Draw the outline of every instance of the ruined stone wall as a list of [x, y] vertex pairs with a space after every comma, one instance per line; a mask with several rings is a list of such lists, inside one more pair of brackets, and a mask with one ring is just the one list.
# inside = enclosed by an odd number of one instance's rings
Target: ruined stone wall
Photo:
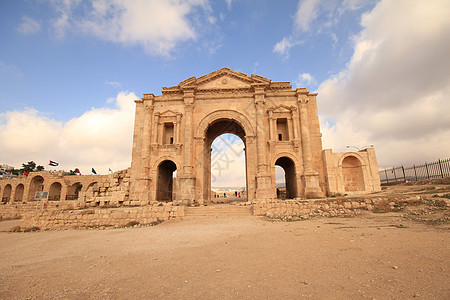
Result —
[[84, 204], [77, 201], [54, 201], [42, 203], [42, 201], [32, 201], [34, 202], [22, 203], [14, 203], [10, 205], [6, 204], [0, 206], [0, 220], [15, 219], [20, 219], [25, 212], [36, 213], [44, 209], [49, 211], [58, 210], [77, 209], [85, 206]]
[[[35, 212], [42, 209], [51, 211], [95, 207], [107, 207], [132, 206], [140, 204], [140, 202], [129, 201], [129, 190], [130, 178], [128, 170], [123, 170], [107, 175], [75, 175], [63, 176], [62, 173], [42, 172], [34, 172], [27, 176], [22, 176], [19, 178], [10, 178], [0, 180], [0, 187], [3, 192], [5, 186], [12, 186], [12, 195], [4, 201], [0, 202], [0, 220], [20, 218], [26, 212]], [[52, 200], [47, 199], [37, 201], [31, 196], [32, 192], [29, 192], [33, 184], [33, 180], [38, 177], [42, 179], [40, 191], [49, 192], [56, 183], [60, 184], [60, 188], [52, 193]], [[20, 200], [16, 200], [16, 192], [20, 186], [25, 187], [24, 195]], [[73, 187], [79, 184], [83, 186], [76, 197], [70, 197], [75, 191]]]
[[377, 197], [373, 198], [357, 198], [353, 199], [347, 198], [333, 198], [313, 200], [281, 200], [273, 199], [263, 200], [253, 204], [253, 211], [254, 215], [260, 215], [272, 218], [289, 219], [307, 219], [320, 216], [325, 217], [352, 216], [360, 214], [364, 211], [377, 211], [382, 212], [394, 210], [406, 203], [412, 203], [420, 201], [420, 197], [415, 196], [405, 199], [404, 197], [394, 198]]
[[72, 228], [107, 227], [116, 227], [129, 226], [135, 224], [146, 225], [161, 221], [177, 218], [184, 217], [184, 207], [180, 206], [172, 206], [170, 202], [163, 205], [156, 206], [112, 208], [104, 209], [99, 208], [93, 209], [67, 210], [50, 210], [28, 211], [23, 214], [22, 219], [21, 228], [26, 230], [30, 228], [37, 227], [41, 229], [68, 229]]

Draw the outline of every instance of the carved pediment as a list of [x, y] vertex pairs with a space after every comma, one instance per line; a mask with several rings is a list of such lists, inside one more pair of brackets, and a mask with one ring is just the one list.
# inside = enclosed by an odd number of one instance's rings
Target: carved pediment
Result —
[[234, 71], [228, 68], [222, 68], [218, 70], [198, 78], [194, 77], [191, 77], [179, 83], [177, 87], [167, 88], [162, 89], [166, 91], [177, 89], [190, 89], [192, 88], [201, 90], [232, 89], [240, 89], [251, 88], [251, 86], [255, 84], [268, 85], [271, 83], [271, 80], [258, 75], [253, 75], [249, 76], [243, 73]]
[[268, 109], [267, 108], [267, 112], [278, 113], [289, 113], [297, 109], [293, 106], [279, 105], [277, 106], [272, 107]]
[[200, 83], [197, 87], [197, 88], [201, 90], [220, 89], [241, 89], [250, 88], [251, 86], [251, 82], [227, 75], [221, 75], [223, 76], [218, 76], [208, 80]]
[[161, 113], [158, 114], [162, 117], [167, 117], [176, 116], [177, 114], [177, 113], [171, 110], [167, 110]]
[[175, 112], [171, 110], [167, 110], [161, 113], [160, 112], [156, 113], [155, 112], [155, 116], [158, 116], [160, 119], [160, 121], [176, 120], [180, 118], [182, 115], [183, 114], [179, 112]]

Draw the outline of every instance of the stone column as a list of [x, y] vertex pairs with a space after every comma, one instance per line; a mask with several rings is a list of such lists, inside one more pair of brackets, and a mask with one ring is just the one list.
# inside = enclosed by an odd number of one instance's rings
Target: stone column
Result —
[[268, 166], [266, 160], [266, 148], [265, 132], [266, 134], [265, 125], [265, 90], [265, 86], [256, 84], [253, 86], [255, 91], [254, 95], [256, 110], [256, 128], [257, 133], [256, 140], [257, 156], [256, 195], [256, 199], [262, 199], [270, 197], [271, 183], [271, 178], [268, 172]]
[[191, 154], [193, 136], [192, 131], [193, 124], [192, 123], [193, 114], [194, 98], [194, 90], [185, 90], [184, 93], [185, 115], [185, 126], [184, 149], [184, 161], [183, 170], [185, 174], [192, 174], [192, 152]]
[[153, 113], [154, 109], [153, 102], [154, 94], [146, 94], [144, 99], [144, 113], [143, 136], [143, 150], [142, 154], [143, 164], [142, 174], [141, 175], [142, 179], [149, 179], [150, 159], [150, 146], [151, 142], [152, 122]]
[[184, 151], [182, 167], [183, 168], [181, 174], [177, 173], [180, 189], [180, 200], [184, 200], [190, 204], [194, 204], [195, 200], [195, 177], [193, 173], [193, 166], [192, 159], [193, 155], [192, 151], [193, 143], [193, 114], [195, 95], [195, 89], [185, 89], [184, 92], [185, 120], [184, 129], [184, 138], [183, 151]]
[[256, 136], [245, 136], [246, 160], [247, 192], [247, 201], [254, 202], [255, 200], [256, 184], [257, 172], [256, 165], [257, 163], [255, 158], [252, 154], [256, 153]]
[[290, 141], [294, 140], [292, 124], [292, 117], [288, 117], [287, 119], [288, 133], [289, 134], [288, 139]]
[[275, 142], [278, 138], [277, 133], [277, 119], [274, 117], [272, 120], [272, 131], [273, 139]]
[[294, 108], [292, 112], [293, 118], [293, 123], [294, 129], [293, 127], [294, 135], [294, 140], [298, 140], [299, 138], [298, 129], [299, 131], [299, 116], [298, 109]]
[[177, 142], [177, 134], [178, 126], [178, 122], [174, 121], [176, 122], [172, 122], [173, 124], [174, 129], [173, 130], [173, 144], [176, 144]]
[[298, 88], [296, 92], [297, 97], [297, 101], [300, 111], [300, 120], [301, 134], [302, 144], [303, 166], [303, 173], [302, 177], [304, 189], [304, 196], [307, 198], [312, 198], [321, 197], [324, 195], [319, 185], [319, 176], [318, 172], [313, 170], [312, 165], [311, 138], [309, 129], [308, 108], [309, 99], [308, 94], [306, 88]]
[[273, 113], [271, 109], [269, 112], [269, 140], [274, 140], [274, 135], [273, 130], [274, 128], [273, 129], [274, 125], [273, 122], [274, 118], [273, 117]]
[[158, 138], [158, 144], [161, 145], [165, 142], [163, 140], [164, 134], [164, 124], [163, 124], [159, 122], [158, 122], [157, 126]]
[[159, 118], [159, 114], [156, 114], [154, 119], [153, 134], [153, 143], [156, 144], [158, 143], [158, 128]]
[[301, 137], [302, 141], [303, 163], [303, 167], [305, 172], [312, 172], [311, 159], [311, 145], [309, 127], [308, 120], [308, 116], [307, 105], [309, 101], [306, 95], [305, 97], [299, 97], [298, 103], [300, 107], [300, 115]]
[[175, 138], [177, 145], [180, 141], [180, 128], [181, 114], [177, 114], [176, 117], [176, 121], [177, 125], [174, 135], [175, 133]]

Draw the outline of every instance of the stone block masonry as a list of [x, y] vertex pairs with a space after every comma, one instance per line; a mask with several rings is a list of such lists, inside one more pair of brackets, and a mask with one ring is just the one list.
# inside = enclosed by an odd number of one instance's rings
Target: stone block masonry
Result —
[[325, 217], [354, 216], [360, 214], [364, 211], [383, 212], [392, 211], [400, 208], [404, 205], [422, 203], [422, 198], [418, 196], [414, 196], [409, 198], [400, 197], [396, 198], [388, 198], [384, 197], [372, 198], [334, 198], [310, 200], [283, 200], [271, 199], [263, 200], [253, 204], [253, 211], [254, 215], [267, 216], [265, 217], [280, 219], [308, 219], [314, 217]]
[[184, 217], [184, 207], [180, 206], [174, 206], [167, 204], [165, 205], [138, 207], [105, 208], [69, 210], [54, 210], [30, 211], [23, 213], [22, 218], [21, 228], [25, 230], [30, 228], [37, 227], [43, 230], [81, 228], [100, 227], [104, 226], [113, 227], [117, 227], [128, 226], [134, 224], [146, 225], [161, 221]]

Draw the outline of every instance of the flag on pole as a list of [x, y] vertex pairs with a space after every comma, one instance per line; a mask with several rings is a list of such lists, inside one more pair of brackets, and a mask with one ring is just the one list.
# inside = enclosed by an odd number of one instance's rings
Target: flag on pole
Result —
[[92, 173], [96, 175], [97, 174], [94, 168], [92, 168]]
[[81, 173], [79, 169], [77, 167], [74, 171], [74, 173], [79, 174], [77, 175], [81, 175]]
[[114, 173], [111, 169], [112, 168], [109, 168], [109, 172]]
[[30, 174], [28, 173], [30, 172], [24, 171], [24, 175], [26, 175], [26, 176]]
[[50, 160], [49, 165], [52, 166], [57, 166], [60, 164], [54, 161]]

